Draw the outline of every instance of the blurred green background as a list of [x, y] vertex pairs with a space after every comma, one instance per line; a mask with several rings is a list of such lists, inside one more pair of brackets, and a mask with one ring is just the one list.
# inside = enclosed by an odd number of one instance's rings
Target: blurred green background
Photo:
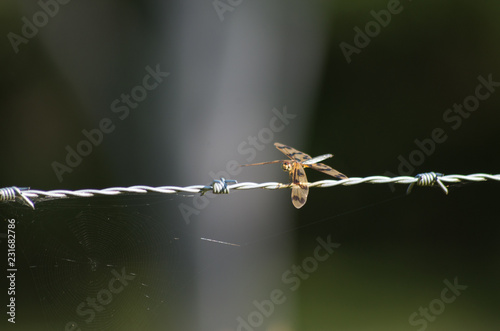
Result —
[[[2, 1], [0, 25], [5, 37], [0, 45], [1, 95], [0, 129], [5, 140], [1, 145], [0, 186], [30, 186], [37, 189], [71, 189], [137, 185], [190, 185], [211, 183], [209, 173], [224, 170], [229, 159], [244, 163], [273, 160], [284, 157], [257, 133], [268, 126], [274, 108], [297, 116], [271, 139], [288, 144], [313, 156], [330, 152], [336, 156], [324, 162], [351, 177], [410, 175], [431, 171], [449, 174], [498, 173], [500, 86], [494, 86], [473, 112], [464, 110], [460, 124], [452, 108], [475, 94], [481, 77], [500, 83], [500, 3], [484, 1], [265, 1], [124, 1], [59, 3], [55, 1]], [[170, 321], [172, 328], [200, 330], [238, 330], [237, 317], [247, 318], [255, 308], [252, 300], [265, 300], [274, 289], [282, 289], [287, 300], [252, 330], [497, 330], [499, 298], [498, 182], [451, 186], [448, 197], [438, 188], [415, 188], [408, 197], [405, 186], [365, 185], [311, 190], [307, 205], [298, 211], [292, 207], [288, 191], [247, 191], [216, 198], [186, 225], [179, 210], [179, 203], [191, 203], [192, 197], [174, 197], [161, 207], [157, 200], [139, 200], [147, 208], [130, 206], [132, 199], [106, 206], [107, 200], [82, 201], [60, 207], [54, 201], [40, 207], [44, 215], [7, 204], [0, 205], [3, 218], [16, 216], [21, 223], [19, 242], [24, 251], [43, 250], [44, 241], [27, 239], [37, 220], [60, 222], [80, 220], [80, 209], [98, 207], [101, 214], [116, 215], [124, 205], [129, 215], [155, 214], [151, 218], [167, 222], [166, 239], [181, 233], [186, 239], [202, 235], [247, 245], [239, 249], [223, 246], [202, 254], [194, 242], [184, 241], [181, 249], [189, 251], [181, 264], [196, 280], [176, 280], [181, 288], [189, 288], [180, 308], [170, 299], [168, 290], [153, 312], [129, 302], [126, 306], [146, 329], [161, 330]], [[22, 310], [24, 304], [32, 310], [51, 305], [33, 294], [44, 285], [32, 280], [28, 261], [24, 273], [27, 303], [19, 303], [19, 324], [27, 329], [58, 328], [69, 319], [49, 313], [31, 316]], [[85, 138], [81, 131], [96, 129], [103, 118], [109, 118], [116, 127], [59, 181], [53, 169], [54, 162], [64, 163], [69, 150]], [[120, 119], [111, 104], [143, 82], [148, 66], [169, 73], [125, 119]], [[314, 255], [318, 236], [341, 245], [293, 290], [281, 280], [283, 273]], [[439, 300], [446, 280], [455, 280], [468, 287], [431, 320], [410, 324], [411, 315]], [[287, 181], [276, 165], [255, 169], [247, 168], [234, 178], [241, 182]], [[11, 32], [23, 37], [23, 16], [30, 21], [45, 8], [53, 13], [44, 25], [42, 14], [37, 34], [13, 48]], [[237, 147], [255, 135], [262, 146], [252, 160]], [[96, 328], [128, 329], [112, 315]], [[213, 266], [207, 278], [195, 263], [200, 256]], [[434, 130], [441, 129], [447, 140], [432, 145], [429, 141]], [[357, 47], [348, 60], [341, 46]], [[309, 171], [309, 181], [324, 179], [323, 175]], [[140, 238], [152, 238], [145, 226]], [[160, 296], [164, 294], [161, 283], [155, 281]], [[386, 17], [384, 28], [375, 17]], [[412, 168], [400, 168], [403, 158]], [[71, 307], [82, 297], [67, 300]], [[157, 239], [143, 245], [160, 246]], [[160, 275], [173, 270], [149, 271]], [[424, 142], [428, 152], [422, 150], [418, 142]], [[116, 317], [124, 314], [119, 306]]]

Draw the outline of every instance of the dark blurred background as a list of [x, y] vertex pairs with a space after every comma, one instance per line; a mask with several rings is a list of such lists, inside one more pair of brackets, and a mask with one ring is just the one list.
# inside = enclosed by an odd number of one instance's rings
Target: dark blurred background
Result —
[[[272, 144], [277, 140], [314, 156], [330, 152], [336, 156], [324, 162], [351, 177], [411, 175], [431, 171], [448, 174], [499, 173], [500, 46], [500, 3], [484, 1], [235, 1], [95, 1], [1, 1], [0, 22], [4, 37], [0, 47], [1, 106], [0, 187], [25, 186], [40, 190], [206, 184], [221, 176], [243, 182], [288, 181], [287, 175], [274, 165], [238, 169], [232, 165], [273, 160], [285, 157]], [[292, 207], [289, 190], [234, 191], [228, 196], [156, 195], [40, 201], [35, 212], [13, 203], [0, 204], [2, 251], [7, 252], [7, 219], [16, 219], [17, 266], [16, 325], [9, 324], [4, 312], [1, 323], [20, 330], [138, 330], [496, 330], [499, 323], [499, 303], [498, 182], [451, 185], [448, 197], [438, 188], [415, 188], [409, 196], [404, 185], [361, 185], [311, 190], [307, 204], [300, 211]], [[104, 306], [89, 323], [77, 305], [99, 294]], [[106, 297], [115, 273], [124, 271], [130, 279], [123, 291]], [[315, 255], [322, 240], [340, 244], [323, 262]], [[324, 175], [308, 170], [309, 181], [324, 179]]]

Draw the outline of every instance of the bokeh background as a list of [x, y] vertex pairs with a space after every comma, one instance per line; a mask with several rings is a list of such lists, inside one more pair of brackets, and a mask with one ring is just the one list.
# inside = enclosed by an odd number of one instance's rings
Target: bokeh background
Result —
[[[499, 173], [499, 86], [493, 86], [474, 112], [465, 111], [460, 123], [447, 112], [475, 93], [481, 77], [500, 83], [499, 3], [487, 1], [247, 1], [243, 0], [143, 1], [5, 1], [0, 4], [0, 24], [4, 37], [0, 45], [0, 128], [4, 141], [0, 146], [0, 186], [29, 186], [36, 189], [75, 189], [138, 185], [157, 186], [207, 184], [222, 175], [243, 182], [287, 181], [287, 175], [275, 165], [238, 169], [232, 164], [276, 160], [284, 156], [272, 146], [276, 140], [313, 155], [332, 153], [336, 156], [325, 163], [352, 177], [376, 175], [413, 175], [431, 170], [448, 174]], [[415, 188], [408, 197], [404, 186], [368, 185], [311, 190], [308, 202], [300, 211], [292, 207], [289, 191], [236, 191], [227, 196], [204, 197], [184, 195], [54, 200], [38, 203], [35, 212], [16, 204], [1, 203], [2, 251], [6, 252], [6, 219], [17, 219], [17, 324], [1, 323], [18, 330], [97, 329], [118, 330], [497, 330], [499, 323], [498, 182], [451, 186], [448, 197], [438, 188]], [[133, 280], [112, 298], [100, 297], [108, 304], [88, 323], [76, 307], [88, 297], [95, 297], [123, 267]], [[104, 121], [113, 127], [58, 179], [53, 163], [67, 164], [68, 148], [74, 149]], [[340, 244], [327, 260], [311, 265], [319, 238]], [[466, 286], [452, 303], [442, 303], [445, 280]], [[439, 128], [446, 136], [432, 148], [428, 141]], [[155, 80], [146, 80], [150, 90], [140, 89], [150, 71], [162, 72]], [[277, 290], [282, 292], [280, 304], [266, 305]], [[294, 267], [305, 263], [310, 272], [300, 274]], [[310, 182], [325, 177], [308, 171]], [[417, 141], [427, 143], [427, 153], [420, 152]], [[241, 246], [206, 241], [202, 237]], [[369, 27], [369, 37], [358, 36]], [[357, 47], [346, 56], [345, 47]]]

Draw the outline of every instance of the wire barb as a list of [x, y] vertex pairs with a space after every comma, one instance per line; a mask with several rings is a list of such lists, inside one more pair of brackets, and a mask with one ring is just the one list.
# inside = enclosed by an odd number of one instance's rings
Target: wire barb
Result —
[[441, 182], [440, 178], [444, 176], [444, 174], [440, 173], [430, 172], [426, 172], [428, 173], [424, 173], [418, 174], [414, 177], [418, 180], [417, 181], [410, 184], [407, 190], [407, 194], [410, 194], [414, 185], [421, 186], [426, 186], [431, 187], [436, 185], [437, 183], [442, 189], [447, 196], [448, 194], [448, 190], [446, 186]]
[[0, 201], [16, 201], [16, 198], [20, 197], [22, 202], [29, 206], [33, 209], [35, 209], [33, 202], [27, 197], [23, 194], [23, 191], [25, 191], [29, 190], [29, 187], [21, 187], [21, 188], [13, 186], [13, 187], [0, 188]]
[[236, 185], [237, 181], [235, 180], [227, 180], [223, 177], [221, 177], [220, 180], [213, 180], [211, 184], [209, 186], [205, 186], [201, 191], [202, 196], [205, 193], [210, 190], [215, 194], [229, 194], [229, 190], [228, 183], [235, 183]]

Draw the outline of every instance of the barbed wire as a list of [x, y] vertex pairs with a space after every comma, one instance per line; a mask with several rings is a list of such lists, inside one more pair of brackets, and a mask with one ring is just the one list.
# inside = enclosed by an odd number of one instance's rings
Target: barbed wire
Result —
[[[50, 198], [48, 199], [79, 197], [81, 198], [99, 196], [114, 196], [124, 194], [140, 194], [155, 193], [164, 194], [187, 193], [201, 193], [202, 195], [210, 191], [215, 194], [229, 194], [230, 190], [241, 190], [260, 189], [275, 190], [293, 187], [292, 183], [285, 184], [277, 182], [270, 182], [260, 183], [248, 182], [238, 183], [234, 180], [229, 180], [222, 178], [219, 180], [215, 180], [209, 185], [195, 185], [183, 187], [175, 186], [168, 186], [154, 187], [141, 185], [128, 187], [116, 187], [101, 189], [63, 190], [55, 190], [47, 191], [35, 190], [25, 187], [21, 188], [17, 187], [8, 187], [0, 189], [0, 201], [17, 201], [29, 206], [34, 209], [34, 205], [37, 199]], [[366, 183], [373, 184], [402, 184], [409, 185], [407, 192], [409, 195], [414, 185], [421, 186], [439, 186], [448, 195], [448, 190], [444, 183], [474, 182], [491, 181], [500, 181], [500, 173], [496, 175], [481, 173], [466, 175], [452, 174], [454, 175], [444, 175], [440, 173], [429, 172], [416, 175], [415, 177], [407, 176], [390, 177], [384, 176], [354, 177], [338, 180], [324, 180], [308, 183], [308, 187], [313, 188], [325, 188], [337, 186], [348, 186]]]

